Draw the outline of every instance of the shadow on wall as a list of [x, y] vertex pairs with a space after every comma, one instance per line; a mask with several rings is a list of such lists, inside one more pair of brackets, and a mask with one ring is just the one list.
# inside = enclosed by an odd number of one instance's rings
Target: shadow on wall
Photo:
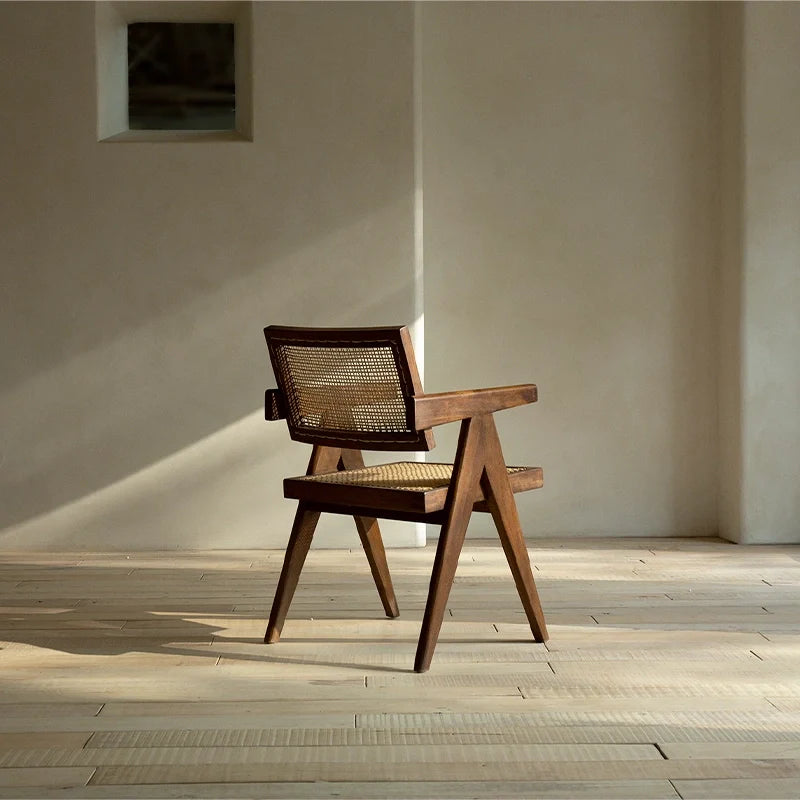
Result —
[[[411, 323], [414, 304], [413, 269], [412, 10], [396, 3], [351, 7], [263, 4], [254, 10], [255, 80], [270, 86], [256, 116], [253, 143], [98, 144], [94, 131], [93, 4], [44, 5], [7, 4], [0, 12], [4, 57], [17, 68], [0, 75], [0, 97], [18, 110], [15, 125], [0, 131], [0, 148], [16, 157], [0, 195], [0, 210], [9, 232], [0, 272], [7, 299], [0, 337], [4, 360], [0, 404], [4, 427], [1, 460], [0, 547], [173, 547], [254, 545], [244, 532], [257, 479], [281, 489], [271, 466], [303, 471], [305, 452], [283, 460], [287, 435], [256, 426], [254, 409], [272, 380], [260, 328], [270, 323], [336, 325]], [[63, 72], [66, 83], [56, 95], [41, 97], [39, 64], [73, 63], [75, 52], [88, 54]], [[114, 520], [103, 517], [98, 489], [116, 485]], [[259, 493], [259, 546], [266, 546], [264, 496]], [[50, 512], [64, 508], [58, 524]]]
[[161, 546], [184, 547], [265, 547], [269, 526], [285, 537], [291, 523], [292, 506], [282, 501], [279, 471], [304, 471], [302, 448], [292, 447], [284, 431], [266, 425], [260, 410], [190, 446], [120, 480], [4, 530], [0, 535], [0, 546], [11, 549], [68, 550], [89, 546], [104, 549], [153, 549]]
[[[143, 329], [28, 380], [3, 396], [4, 418], [14, 421], [6, 436], [6, 454], [16, 460], [6, 464], [0, 519], [0, 547], [20, 549], [250, 547], [283, 545], [294, 508], [282, 500], [281, 478], [304, 472], [309, 450], [290, 441], [285, 426], [265, 424], [262, 406], [229, 423], [242, 405], [253, 403], [273, 381], [261, 332], [257, 326], [261, 293], [247, 290], [247, 282], [222, 300], [206, 299], [206, 313], [182, 309], [187, 328], [169, 331], [176, 319], [157, 321]], [[282, 322], [338, 325], [389, 320], [401, 322], [414, 292], [410, 285], [398, 285], [385, 297], [338, 313], [321, 303], [318, 315], [303, 310], [303, 303], [287, 301], [286, 308], [298, 309], [277, 319]], [[208, 332], [190, 324], [192, 318], [206, 320]], [[151, 365], [154, 348], [163, 349], [163, 359]], [[242, 320], [253, 320], [245, 330]]]

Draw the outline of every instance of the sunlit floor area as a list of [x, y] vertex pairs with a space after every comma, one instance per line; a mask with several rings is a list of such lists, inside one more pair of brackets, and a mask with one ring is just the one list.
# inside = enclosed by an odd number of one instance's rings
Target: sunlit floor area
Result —
[[411, 671], [435, 548], [388, 551], [402, 616], [386, 620], [362, 551], [311, 551], [279, 644], [261, 643], [283, 553], [278, 551], [134, 553], [2, 554], [0, 562], [0, 797], [513, 798], [800, 798], [800, 546], [739, 547], [716, 539], [531, 540], [530, 552], [552, 639], [545, 645], [533, 643], [501, 548], [493, 541], [470, 541], [463, 551], [431, 672], [419, 676]]

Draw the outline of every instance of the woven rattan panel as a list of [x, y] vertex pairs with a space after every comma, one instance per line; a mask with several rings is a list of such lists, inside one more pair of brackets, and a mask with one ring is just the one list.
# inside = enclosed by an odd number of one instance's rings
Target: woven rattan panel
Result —
[[[375, 488], [391, 489], [422, 492], [448, 486], [450, 482], [453, 468], [452, 464], [414, 462], [397, 462], [394, 463], [297, 478], [299, 480]], [[510, 466], [506, 468], [509, 474], [525, 471], [530, 467]]]
[[284, 382], [291, 388], [287, 395], [289, 416], [295, 426], [303, 428], [380, 433], [410, 433], [414, 430], [408, 426], [404, 396], [393, 350], [390, 346], [368, 347], [314, 347], [279, 344], [275, 350]]

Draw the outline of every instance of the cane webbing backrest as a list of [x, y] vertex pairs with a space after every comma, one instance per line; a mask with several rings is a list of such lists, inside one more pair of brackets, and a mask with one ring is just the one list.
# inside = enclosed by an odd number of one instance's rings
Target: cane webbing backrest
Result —
[[423, 393], [406, 327], [376, 328], [323, 329], [270, 326], [264, 330], [277, 384], [282, 393], [290, 433], [293, 439], [305, 442], [356, 449], [391, 450], [429, 450], [433, 445], [432, 433], [414, 430], [410, 414], [412, 395]]

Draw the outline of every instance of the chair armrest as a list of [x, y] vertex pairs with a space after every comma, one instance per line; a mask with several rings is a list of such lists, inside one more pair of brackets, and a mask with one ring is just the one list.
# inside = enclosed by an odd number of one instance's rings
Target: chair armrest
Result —
[[281, 390], [277, 389], [267, 389], [265, 392], [265, 419], [269, 421], [277, 421], [286, 418], [286, 412], [284, 399]]
[[451, 392], [413, 396], [413, 422], [416, 430], [423, 430], [434, 426], [494, 412], [504, 409], [535, 402], [537, 398], [537, 387], [532, 383], [512, 386]]

